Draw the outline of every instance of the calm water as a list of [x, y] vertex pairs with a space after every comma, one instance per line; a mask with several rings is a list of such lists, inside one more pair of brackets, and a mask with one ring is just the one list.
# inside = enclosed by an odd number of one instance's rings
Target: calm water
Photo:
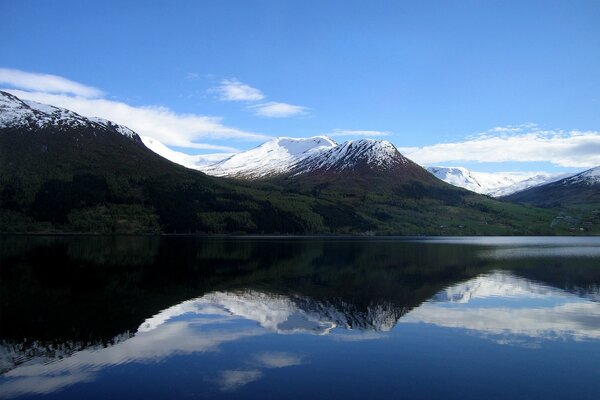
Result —
[[1, 269], [0, 282], [0, 397], [73, 399], [316, 398], [597, 399], [600, 392], [600, 238], [453, 238], [368, 240], [330, 239], [202, 239], [186, 237], [50, 237], [0, 236]]

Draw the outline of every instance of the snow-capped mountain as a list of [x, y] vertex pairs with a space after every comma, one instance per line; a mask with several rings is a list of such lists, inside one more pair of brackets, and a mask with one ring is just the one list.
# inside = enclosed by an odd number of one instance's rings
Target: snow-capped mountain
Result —
[[490, 191], [487, 194], [494, 197], [500, 197], [515, 193], [535, 187], [551, 183], [573, 175], [570, 173], [536, 173], [536, 175], [508, 186], [498, 188]]
[[126, 127], [101, 118], [88, 118], [66, 109], [26, 100], [22, 100], [13, 95], [6, 92], [0, 91], [0, 128], [16, 128], [30, 130], [48, 127], [59, 128], [104, 128], [121, 134], [135, 140], [140, 140], [139, 136], [133, 131]]
[[370, 139], [360, 139], [345, 142], [337, 146], [331, 148], [321, 153], [314, 157], [307, 158], [293, 167], [293, 173], [296, 175], [312, 172], [326, 173], [324, 172], [351, 170], [367, 166], [372, 169], [387, 170], [393, 169], [399, 166], [403, 166], [413, 163], [405, 157], [401, 155], [393, 144], [387, 141]]
[[527, 203], [540, 206], [566, 205], [573, 204], [591, 204], [600, 202], [600, 166], [598, 166], [561, 180], [530, 188], [519, 192], [513, 193], [505, 197], [508, 200], [518, 202]]
[[578, 174], [572, 176], [561, 181], [561, 184], [566, 185], [571, 184], [600, 185], [600, 166], [598, 166], [582, 172]]
[[481, 194], [485, 194], [494, 197], [504, 196], [534, 187], [552, 182], [571, 176], [571, 174], [557, 173], [533, 172], [509, 172], [487, 173], [471, 171], [462, 167], [427, 167], [428, 171], [438, 178], [450, 184], [464, 188]]
[[315, 157], [328, 150], [337, 146], [336, 142], [326, 136], [317, 136], [308, 138], [297, 139], [284, 137], [271, 140], [253, 149], [235, 154], [221, 161], [200, 169], [208, 175], [253, 179], [277, 175], [289, 172], [294, 166], [303, 161]]
[[427, 167], [426, 169], [436, 177], [450, 184], [470, 190], [479, 193], [485, 193], [487, 189], [477, 179], [472, 172], [462, 167]]
[[324, 136], [318, 136], [309, 138], [277, 138], [267, 142], [253, 149], [239, 153], [214, 164], [197, 168], [210, 175], [248, 179], [256, 179], [287, 174], [294, 176], [309, 174], [322, 174], [349, 171], [367, 170], [372, 171], [390, 171], [404, 168], [408, 170], [421, 168], [399, 153], [395, 146], [388, 141], [368, 139], [363, 139], [348, 141], [338, 145], [334, 140]]

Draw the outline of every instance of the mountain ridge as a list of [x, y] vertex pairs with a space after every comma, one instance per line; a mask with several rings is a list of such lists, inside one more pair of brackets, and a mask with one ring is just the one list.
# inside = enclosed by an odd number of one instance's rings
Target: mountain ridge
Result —
[[[288, 174], [300, 175], [318, 170], [322, 172], [334, 170], [337, 161], [339, 169], [347, 169], [361, 157], [357, 154], [347, 157], [342, 155], [349, 147], [368, 147], [373, 144], [378, 144], [381, 152], [372, 154], [373, 159], [385, 159], [386, 149], [397, 149], [391, 142], [365, 138], [338, 143], [326, 136], [318, 136], [302, 138], [278, 137], [270, 140], [252, 149], [233, 154], [219, 153], [204, 155], [190, 155], [172, 150], [155, 139], [141, 136], [147, 147], [164, 157], [185, 167], [201, 171], [209, 175], [244, 180], [264, 180]], [[439, 179], [454, 186], [493, 197], [501, 197], [568, 177], [575, 174], [569, 173], [526, 172], [509, 172], [487, 173], [471, 171], [463, 167], [430, 166], [424, 168]], [[311, 142], [316, 143], [314, 147], [309, 146], [301, 152], [289, 152], [285, 145], [284, 141], [306, 145]], [[326, 141], [325, 145], [320, 146], [318, 141]], [[347, 162], [344, 166], [342, 158], [346, 158]]]
[[485, 173], [472, 171], [462, 167], [452, 167], [432, 166], [425, 168], [430, 172], [440, 179], [446, 182], [478, 193], [496, 197], [504, 196], [561, 179], [573, 175], [568, 173], [546, 173], [534, 172], [530, 173], [516, 172], [511, 172]]
[[[290, 139], [278, 139], [285, 147], [284, 159], [301, 160], [297, 165], [309, 168], [308, 173], [296, 174], [288, 168], [278, 175], [257, 180], [234, 180], [210, 176], [167, 160], [145, 146], [140, 136], [113, 123], [83, 117], [64, 109], [34, 104], [34, 108], [5, 93], [0, 93], [2, 99], [0, 141], [3, 152], [0, 162], [0, 232], [41, 232], [146, 233], [262, 234], [395, 234], [399, 235], [538, 234], [562, 231], [551, 227], [553, 211], [499, 202], [447, 184], [403, 156], [390, 142], [363, 139], [340, 145], [325, 137], [314, 138], [312, 143]], [[311, 164], [312, 154], [329, 154], [324, 164]], [[13, 111], [24, 117], [16, 119]]]
[[534, 187], [503, 197], [503, 199], [520, 203], [532, 204], [538, 206], [548, 207], [557, 205], [564, 206], [596, 204], [600, 207], [600, 165], [574, 175], [543, 185]]

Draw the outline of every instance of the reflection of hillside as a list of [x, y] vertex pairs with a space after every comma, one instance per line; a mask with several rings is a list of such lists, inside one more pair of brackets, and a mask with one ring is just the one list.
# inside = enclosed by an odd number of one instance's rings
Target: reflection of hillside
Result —
[[469, 262], [459, 249], [449, 248], [439, 251], [429, 246], [383, 242], [331, 241], [203, 240], [187, 237], [168, 237], [158, 240], [152, 237], [122, 238], [125, 242], [117, 244], [100, 237], [13, 237], [10, 244], [11, 252], [2, 253], [1, 281], [2, 339], [57, 340], [103, 343], [124, 332], [135, 330], [146, 317], [181, 301], [198, 296], [210, 290], [230, 290], [240, 288], [263, 289], [276, 294], [308, 296], [326, 304], [340, 299], [355, 311], [366, 313], [372, 305], [391, 303], [398, 309], [412, 308], [446, 285], [472, 276], [485, 265], [481, 261], [469, 271]]
[[[112, 344], [114, 338], [137, 330], [147, 318], [182, 302], [216, 292], [238, 296], [252, 306], [252, 296], [240, 297], [240, 293], [263, 293], [266, 303], [277, 298], [299, 312], [288, 315], [309, 316], [308, 320], [317, 321], [317, 332], [331, 324], [352, 329], [385, 331], [393, 327], [401, 317], [444, 289], [495, 269], [505, 269], [536, 282], [567, 290], [579, 296], [597, 299], [600, 274], [597, 258], [535, 258], [501, 260], [497, 257], [486, 258], [490, 248], [461, 243], [452, 245], [384, 240], [303, 240], [200, 239], [191, 237], [52, 237], [6, 237], [1, 242], [2, 254], [0, 274], [1, 307], [0, 322], [3, 342], [33, 356], [54, 343], [73, 343], [65, 347], [65, 354], [92, 345]], [[282, 326], [294, 326], [293, 321]]]
[[[47, 393], [75, 383], [94, 379], [103, 369], [120, 364], [154, 362], [174, 355], [213, 352], [225, 344], [270, 333], [286, 335], [296, 334], [332, 336], [344, 340], [359, 340], [364, 337], [373, 339], [380, 338], [399, 323], [424, 323], [446, 328], [463, 329], [491, 339], [500, 344], [514, 344], [532, 346], [542, 340], [600, 340], [600, 304], [559, 289], [547, 286], [504, 272], [495, 271], [446, 287], [421, 304], [411, 309], [391, 302], [375, 303], [363, 309], [334, 296], [324, 302], [311, 297], [297, 294], [285, 295], [247, 289], [224, 291], [214, 291], [169, 307], [144, 320], [135, 332], [116, 339], [108, 346], [83, 346], [77, 342], [56, 343], [45, 346], [37, 342], [30, 349], [8, 341], [0, 344], [0, 357], [6, 380], [0, 386], [7, 394], [34, 393]], [[275, 365], [283, 366], [300, 364], [300, 358], [278, 355]], [[376, 331], [378, 336], [354, 335], [350, 331]]]
[[[7, 340], [0, 342], [0, 365], [4, 374], [0, 380], [0, 392], [7, 397], [29, 394], [51, 393], [77, 383], [93, 381], [109, 368], [130, 363], [155, 363], [177, 355], [196, 355], [213, 353], [228, 344], [274, 333], [280, 335], [319, 335], [345, 341], [383, 338], [399, 323], [414, 323], [434, 325], [442, 328], [461, 329], [503, 344], [534, 346], [545, 340], [600, 340], [600, 304], [580, 297], [564, 290], [541, 284], [504, 271], [491, 271], [440, 289], [423, 302], [416, 295], [411, 303], [401, 302], [411, 293], [424, 293], [422, 286], [432, 290], [437, 284], [421, 285], [416, 292], [410, 292], [404, 287], [398, 287], [398, 291], [408, 291], [404, 295], [387, 297], [390, 293], [380, 292], [366, 305], [366, 292], [356, 291], [357, 302], [348, 301], [352, 290], [357, 290], [354, 279], [345, 279], [342, 286], [330, 286], [334, 281], [316, 272], [312, 276], [315, 280], [314, 297], [284, 288], [278, 293], [262, 290], [237, 288], [212, 291], [166, 308], [142, 321], [136, 330], [122, 335], [103, 345], [68, 340], [48, 342], [34, 341], [29, 344]], [[230, 381], [228, 372], [249, 374], [246, 378], [253, 380], [262, 377], [261, 368], [280, 368], [302, 364], [302, 356], [286, 353], [259, 353], [253, 360], [253, 369], [234, 369], [222, 371], [218, 383], [222, 390], [237, 388]], [[275, 281], [288, 282], [294, 277], [302, 277], [305, 269], [281, 268]], [[377, 274], [401, 282], [402, 273]], [[362, 276], [368, 286], [379, 281], [367, 273]], [[247, 360], [241, 358], [232, 360], [242, 366]], [[443, 279], [433, 273], [434, 283]], [[311, 286], [305, 281], [301, 286], [306, 290]]]
[[[600, 340], [600, 304], [567, 291], [548, 286], [504, 272], [494, 272], [448, 287], [437, 294], [429, 301], [414, 309], [403, 318], [402, 322], [421, 322], [449, 328], [460, 328], [486, 335], [491, 335], [500, 343], [511, 343], [521, 337], [549, 340], [553, 339]], [[588, 293], [585, 297], [597, 295]]]

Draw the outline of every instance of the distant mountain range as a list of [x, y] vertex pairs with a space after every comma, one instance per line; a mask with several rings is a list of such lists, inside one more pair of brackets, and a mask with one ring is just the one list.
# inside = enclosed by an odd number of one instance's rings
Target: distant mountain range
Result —
[[[361, 139], [338, 144], [326, 136], [301, 139], [283, 138], [275, 139], [247, 152], [207, 157], [187, 155], [173, 151], [153, 139], [141, 137], [126, 127], [101, 119], [84, 117], [68, 110], [19, 99], [11, 94], [0, 92], [0, 146], [3, 152], [0, 163], [0, 231], [153, 232], [257, 233], [469, 234], [541, 234], [567, 232], [574, 226], [552, 227], [555, 211], [532, 208], [494, 200], [446, 183], [401, 154], [392, 143], [383, 140]], [[594, 225], [585, 227], [584, 231], [596, 229]]]
[[573, 175], [566, 173], [539, 173], [509, 172], [490, 173], [474, 172], [462, 167], [427, 167], [427, 170], [433, 174], [438, 178], [448, 183], [479, 193], [488, 195], [494, 197], [501, 197], [533, 187], [542, 185]]
[[[383, 140], [363, 139], [349, 141], [339, 144], [325, 135], [306, 138], [292, 138], [282, 137], [273, 139], [255, 148], [235, 154], [217, 154], [192, 156], [179, 152], [175, 152], [154, 139], [141, 137], [145, 144], [159, 155], [184, 166], [202, 171], [209, 175], [249, 180], [267, 179], [286, 174], [298, 175], [313, 172], [318, 169], [325, 170], [344, 169], [359, 161], [360, 153], [374, 160], [386, 160], [386, 153], [390, 154], [396, 149], [391, 143]], [[506, 172], [492, 173], [474, 172], [462, 167], [434, 167], [425, 168], [436, 177], [452, 185], [478, 193], [496, 197], [506, 196], [533, 187], [553, 182], [574, 175], [569, 173], [524, 172]]]
[[580, 173], [543, 185], [533, 187], [502, 197], [506, 200], [546, 207], [557, 206], [583, 206], [600, 203], [600, 167], [596, 167]]

